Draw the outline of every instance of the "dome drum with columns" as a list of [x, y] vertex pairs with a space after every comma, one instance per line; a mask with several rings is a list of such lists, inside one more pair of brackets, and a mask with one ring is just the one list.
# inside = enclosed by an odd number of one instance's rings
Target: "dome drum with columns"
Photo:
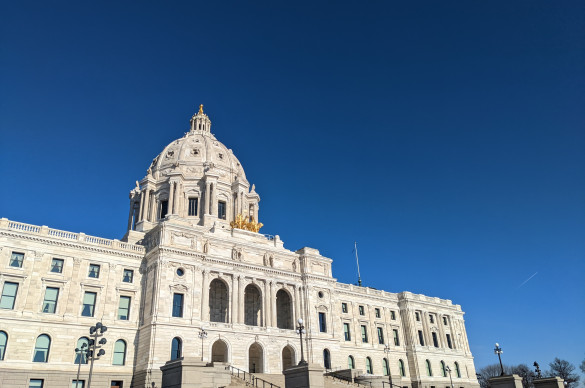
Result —
[[203, 111], [203, 105], [200, 105], [199, 112], [191, 118], [189, 131], [183, 137], [172, 142], [152, 161], [146, 175], [130, 193], [130, 211], [128, 225], [128, 236], [131, 241], [132, 231], [147, 232], [164, 219], [171, 218], [193, 225], [212, 226], [217, 222], [257, 232], [259, 228], [258, 215], [260, 197], [255, 191], [254, 184], [251, 189], [243, 168], [236, 156], [210, 132], [211, 122], [209, 118]]

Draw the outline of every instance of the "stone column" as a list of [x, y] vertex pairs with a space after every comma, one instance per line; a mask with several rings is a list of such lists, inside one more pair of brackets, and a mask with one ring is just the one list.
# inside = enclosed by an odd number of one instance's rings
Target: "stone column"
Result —
[[276, 301], [276, 295], [277, 291], [275, 289], [277, 288], [277, 284], [273, 282], [271, 289], [271, 293], [270, 291], [271, 297], [270, 302], [271, 318], [272, 326], [276, 327], [278, 323], [277, 317], [278, 311]]
[[[264, 303], [263, 314], [264, 316], [263, 321], [265, 326], [269, 326], [269, 305], [268, 298], [264, 298]], [[270, 288], [265, 279], [264, 281], [264, 295], [269, 295], [269, 292]]]
[[206, 182], [205, 188], [205, 192], [203, 194], [203, 200], [201, 205], [202, 209], [202, 214], [204, 215], [208, 215], [209, 214], [208, 209], [209, 211], [210, 193], [210, 184]]
[[144, 221], [144, 220], [148, 220], [148, 214], [150, 198], [150, 191], [147, 187], [144, 191], [145, 195], [144, 206], [144, 211], [143, 211], [141, 220]]
[[232, 324], [237, 323], [237, 317], [238, 303], [237, 299], [239, 299], [238, 297], [236, 283], [236, 279], [235, 275], [232, 274], [232, 278], [231, 295], [230, 299], [231, 307], [231, 322]]
[[298, 319], [299, 317], [300, 319], [298, 304], [298, 293], [297, 286], [295, 285], [293, 285], [294, 292], [294, 296], [293, 307], [294, 305], [293, 314], [293, 323], [295, 326]]
[[132, 229], [132, 219], [134, 208], [133, 202], [134, 203], [132, 196], [130, 199], [130, 209], [128, 221], [128, 225], [127, 229], [130, 230]]
[[207, 270], [203, 270], [202, 273], [202, 296], [201, 301], [202, 299], [201, 314], [201, 321], [208, 321], [208, 305], [209, 291], [209, 287], [207, 283], [208, 272], [210, 272]]
[[174, 209], [174, 198], [175, 186], [175, 182], [170, 182], [169, 185], [169, 190], [168, 209], [168, 214], [174, 214], [173, 207]]
[[142, 192], [141, 190], [140, 197], [139, 214], [138, 221], [142, 221], [144, 205], [144, 200], [145, 194], [144, 189]]
[[151, 190], [149, 197], [150, 198], [149, 205], [149, 211], [148, 220], [152, 222], [155, 221], [155, 205], [156, 201], [154, 195], [154, 190]]
[[[243, 285], [244, 281], [242, 275], [238, 275], [238, 286], [239, 290], [238, 291], [239, 303], [242, 304], [245, 302], [244, 299], [244, 287]], [[243, 308], [238, 311], [239, 313], [238, 323], [244, 323], [244, 313], [245, 309]]]
[[428, 313], [424, 312], [421, 311], [421, 315], [423, 330], [423, 336], [425, 340], [425, 345], [428, 346], [433, 346], [435, 345], [431, 344], [432, 341], [432, 337], [428, 323]]

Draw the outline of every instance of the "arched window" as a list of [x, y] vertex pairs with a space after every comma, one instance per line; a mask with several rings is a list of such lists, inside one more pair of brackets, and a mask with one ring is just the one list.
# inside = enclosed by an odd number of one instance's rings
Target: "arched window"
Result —
[[114, 349], [113, 360], [112, 364], [115, 365], [125, 365], [126, 349], [126, 342], [123, 340], [118, 340], [115, 344]]
[[459, 365], [456, 361], [454, 364], [455, 366], [456, 376], [459, 378], [461, 378], [461, 374]]
[[353, 356], [350, 355], [348, 358], [348, 368], [351, 369], [355, 369], [355, 361], [353, 357]]
[[427, 375], [430, 376], [432, 376], [432, 370], [430, 361], [427, 358], [426, 363]]
[[400, 375], [404, 377], [406, 376], [405, 372], [404, 363], [402, 359], [399, 359], [399, 369]]
[[447, 377], [447, 373], [444, 361], [442, 361], [440, 362], [441, 366], [441, 369], [443, 377]]
[[369, 374], [373, 374], [373, 369], [371, 359], [370, 357], [366, 357], [366, 372]]
[[383, 372], [385, 376], [389, 375], [389, 363], [387, 358], [383, 358]]
[[330, 353], [328, 349], [324, 349], [323, 351], [323, 355], [324, 365], [325, 369], [331, 369], [331, 362]]
[[253, 284], [249, 284], [244, 291], [244, 322], [246, 325], [257, 326], [261, 326], [262, 310], [262, 300], [261, 293], [257, 286]]
[[37, 337], [35, 344], [34, 352], [33, 357], [33, 362], [42, 362], [44, 363], [48, 361], [50, 346], [51, 341], [49, 335], [43, 334]]
[[79, 351], [76, 351], [75, 358], [75, 364], [87, 364], [87, 352], [89, 345], [89, 339], [86, 337], [80, 337], [77, 342], [76, 349], [79, 349]]
[[276, 294], [277, 325], [278, 328], [285, 329], [293, 329], [292, 308], [292, 302], [288, 292], [281, 288]]
[[181, 358], [182, 354], [182, 342], [180, 338], [176, 337], [172, 339], [171, 356], [171, 360], [175, 360]]
[[0, 360], [4, 360], [6, 348], [7, 344], [8, 336], [5, 331], [0, 331]]
[[209, 288], [209, 312], [210, 316], [209, 320], [212, 322], [219, 322], [228, 323], [228, 306], [229, 302], [228, 289], [226, 285], [221, 279], [215, 279], [211, 281]]

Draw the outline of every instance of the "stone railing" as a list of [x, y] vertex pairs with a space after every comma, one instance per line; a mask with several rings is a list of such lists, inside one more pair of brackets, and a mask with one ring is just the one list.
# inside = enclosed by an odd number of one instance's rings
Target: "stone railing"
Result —
[[115, 239], [113, 240], [87, 235], [83, 233], [76, 233], [50, 228], [46, 226], [38, 226], [9, 220], [3, 217], [0, 221], [0, 229], [3, 229], [16, 231], [43, 236], [48, 236], [56, 239], [81, 242], [87, 244], [128, 251], [139, 253], [145, 253], [145, 249], [142, 245], [129, 244]]

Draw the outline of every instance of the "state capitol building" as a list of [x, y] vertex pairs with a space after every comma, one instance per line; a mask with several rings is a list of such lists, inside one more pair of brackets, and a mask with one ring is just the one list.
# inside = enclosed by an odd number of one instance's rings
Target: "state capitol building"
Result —
[[[74, 352], [89, 342], [89, 328], [99, 321], [107, 328], [103, 353], [93, 366], [92, 387], [161, 388], [161, 365], [182, 357], [196, 357], [208, 362], [224, 362], [249, 372], [277, 374], [300, 361], [300, 343], [294, 328], [299, 317], [305, 321], [304, 358], [329, 370], [354, 369], [365, 375], [392, 376], [395, 385], [406, 388], [470, 388], [478, 386], [461, 308], [448, 300], [405, 292], [395, 293], [340, 283], [333, 277], [332, 259], [322, 256], [317, 249], [306, 247], [293, 251], [284, 248], [281, 237], [260, 234], [259, 195], [248, 182], [243, 167], [234, 154], [211, 133], [211, 122], [201, 107], [190, 121], [190, 131], [164, 148], [130, 194], [127, 234], [119, 241], [22, 223], [4, 218], [0, 219], [0, 387], [85, 387], [90, 369], [86, 355]], [[203, 326], [208, 337], [197, 337]]]

